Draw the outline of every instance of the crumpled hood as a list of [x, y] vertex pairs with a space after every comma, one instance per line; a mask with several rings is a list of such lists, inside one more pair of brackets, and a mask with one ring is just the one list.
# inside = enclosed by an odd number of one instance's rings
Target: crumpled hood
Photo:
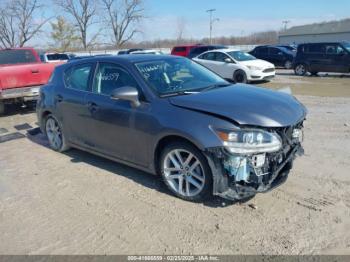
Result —
[[283, 127], [293, 125], [304, 119], [306, 114], [306, 110], [304, 106], [293, 97], [284, 93], [242, 84], [237, 84], [226, 87], [189, 95], [179, 96], [169, 98], [170, 103], [176, 106], [222, 116], [236, 122], [241, 125], [249, 125], [265, 127]]

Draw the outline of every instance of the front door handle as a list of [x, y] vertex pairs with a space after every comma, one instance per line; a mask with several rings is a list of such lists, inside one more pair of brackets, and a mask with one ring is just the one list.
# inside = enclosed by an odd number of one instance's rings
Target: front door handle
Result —
[[59, 103], [63, 101], [63, 97], [60, 95], [56, 95], [55, 97], [55, 101]]
[[34, 74], [40, 73], [39, 72], [39, 70], [37, 69], [33, 69], [30, 71]]
[[96, 112], [98, 109], [98, 105], [96, 103], [92, 102], [88, 102], [87, 104], [88, 110], [92, 113]]

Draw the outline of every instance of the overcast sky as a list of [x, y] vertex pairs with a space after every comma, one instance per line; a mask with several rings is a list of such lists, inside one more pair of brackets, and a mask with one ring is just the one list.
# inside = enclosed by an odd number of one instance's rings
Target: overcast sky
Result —
[[[136, 41], [161, 39], [166, 38], [176, 38], [177, 22], [180, 18], [185, 21], [185, 28], [184, 37], [189, 38], [198, 38], [207, 37], [209, 33], [209, 14], [205, 11], [215, 7], [214, 18], [218, 18], [221, 20], [214, 24], [213, 36], [239, 36], [261, 31], [270, 30], [277, 30], [281, 29], [283, 20], [290, 20], [289, 27], [296, 25], [340, 19], [350, 17], [350, 0], [240, 0], [144, 0], [145, 14], [148, 18], [140, 24], [140, 29], [144, 32], [136, 37]], [[52, 29], [49, 24], [45, 26], [46, 34], [40, 38], [32, 41], [33, 45], [43, 44], [43, 39], [48, 38], [48, 32]], [[59, 13], [57, 8], [48, 7], [45, 10], [45, 16], [57, 16]]]

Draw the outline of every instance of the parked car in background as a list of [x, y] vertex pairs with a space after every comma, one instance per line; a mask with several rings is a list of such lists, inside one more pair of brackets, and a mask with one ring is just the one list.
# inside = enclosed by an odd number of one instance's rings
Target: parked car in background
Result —
[[293, 52], [296, 52], [297, 50], [297, 46], [295, 45], [277, 45], [277, 47], [280, 47], [285, 48]]
[[41, 53], [40, 56], [41, 61], [43, 62], [50, 63], [63, 62], [67, 62], [70, 58], [71, 57], [67, 54], [63, 53]]
[[171, 51], [171, 55], [175, 55], [180, 56], [187, 57], [192, 49], [200, 45], [197, 44], [195, 45], [185, 45], [177, 46], [173, 47]]
[[38, 96], [40, 87], [46, 83], [50, 77], [53, 70], [58, 63], [42, 63], [38, 54], [33, 48], [15, 48], [11, 49], [6, 49], [0, 50], [0, 115], [4, 113], [5, 109], [5, 104], [12, 103], [18, 103], [31, 102], [36, 100]]
[[131, 49], [127, 49], [121, 50], [116, 54], [118, 55], [122, 55], [129, 54], [133, 52], [145, 50], [141, 48], [133, 48]]
[[145, 49], [147, 50], [135, 51], [134, 51], [129, 54], [150, 54], [161, 55], [164, 54], [160, 51], [158, 50], [149, 49]]
[[229, 48], [223, 45], [199, 45], [199, 46], [192, 48], [187, 57], [191, 59], [207, 51], [218, 49], [224, 49]]
[[59, 152], [75, 147], [143, 170], [150, 173], [161, 175], [166, 185], [173, 194], [185, 200], [198, 201], [216, 195], [233, 200], [248, 198], [260, 192], [265, 192], [283, 183], [287, 178], [295, 156], [302, 150], [303, 124], [306, 114], [304, 106], [293, 97], [284, 93], [246, 85], [231, 84], [204, 67], [188, 59], [176, 56], [152, 55], [133, 55], [129, 56], [95, 57], [64, 64], [57, 67], [50, 82], [41, 90], [37, 108], [38, 121], [43, 132], [47, 137], [51, 148]]
[[257, 47], [256, 47], [250, 52], [249, 53], [257, 58], [270, 62], [277, 66], [283, 67], [287, 69], [291, 69], [293, 66], [293, 61], [296, 53], [284, 47], [276, 46], [259, 46]]
[[70, 59], [71, 59], [77, 56], [76, 54], [72, 53], [67, 53], [67, 54], [69, 58]]
[[92, 55], [88, 55], [78, 56], [76, 55], [72, 57], [67, 61], [69, 62], [73, 62], [71, 61], [79, 60], [87, 58], [102, 56], [112, 56], [112, 54], [96, 54]]
[[294, 70], [296, 75], [303, 76], [308, 72], [315, 76], [319, 72], [325, 72], [350, 73], [350, 42], [332, 42], [330, 43], [317, 43], [299, 44], [297, 52], [296, 57], [294, 61]]
[[251, 55], [247, 53], [238, 50], [232, 49], [220, 49], [206, 52], [192, 59], [195, 61], [206, 67], [219, 75], [224, 78], [239, 83], [243, 83], [255, 81], [268, 80], [275, 76], [275, 69], [274, 65], [270, 63], [263, 60], [258, 59]]

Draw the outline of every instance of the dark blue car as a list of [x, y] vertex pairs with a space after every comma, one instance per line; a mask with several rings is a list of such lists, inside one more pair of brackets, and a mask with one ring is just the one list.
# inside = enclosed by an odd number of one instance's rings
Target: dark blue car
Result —
[[42, 88], [37, 106], [38, 119], [42, 130], [47, 136], [52, 149], [62, 152], [72, 147], [87, 151], [151, 173], [161, 175], [168, 188], [177, 196], [186, 200], [197, 201], [212, 195], [216, 195], [231, 199], [240, 199], [252, 196], [259, 192], [264, 192], [279, 185], [286, 180], [296, 154], [301, 151], [302, 131], [306, 110], [295, 98], [287, 94], [246, 85], [231, 84], [202, 66], [186, 58], [160, 55], [123, 55], [125, 56], [97, 57], [77, 60], [57, 67], [48, 84]]
[[259, 46], [257, 47], [256, 47], [250, 52], [249, 53], [259, 59], [261, 59], [272, 63], [277, 67], [283, 67], [287, 69], [291, 69], [293, 66], [293, 61], [296, 53], [291, 48], [287, 48], [284, 46]]

